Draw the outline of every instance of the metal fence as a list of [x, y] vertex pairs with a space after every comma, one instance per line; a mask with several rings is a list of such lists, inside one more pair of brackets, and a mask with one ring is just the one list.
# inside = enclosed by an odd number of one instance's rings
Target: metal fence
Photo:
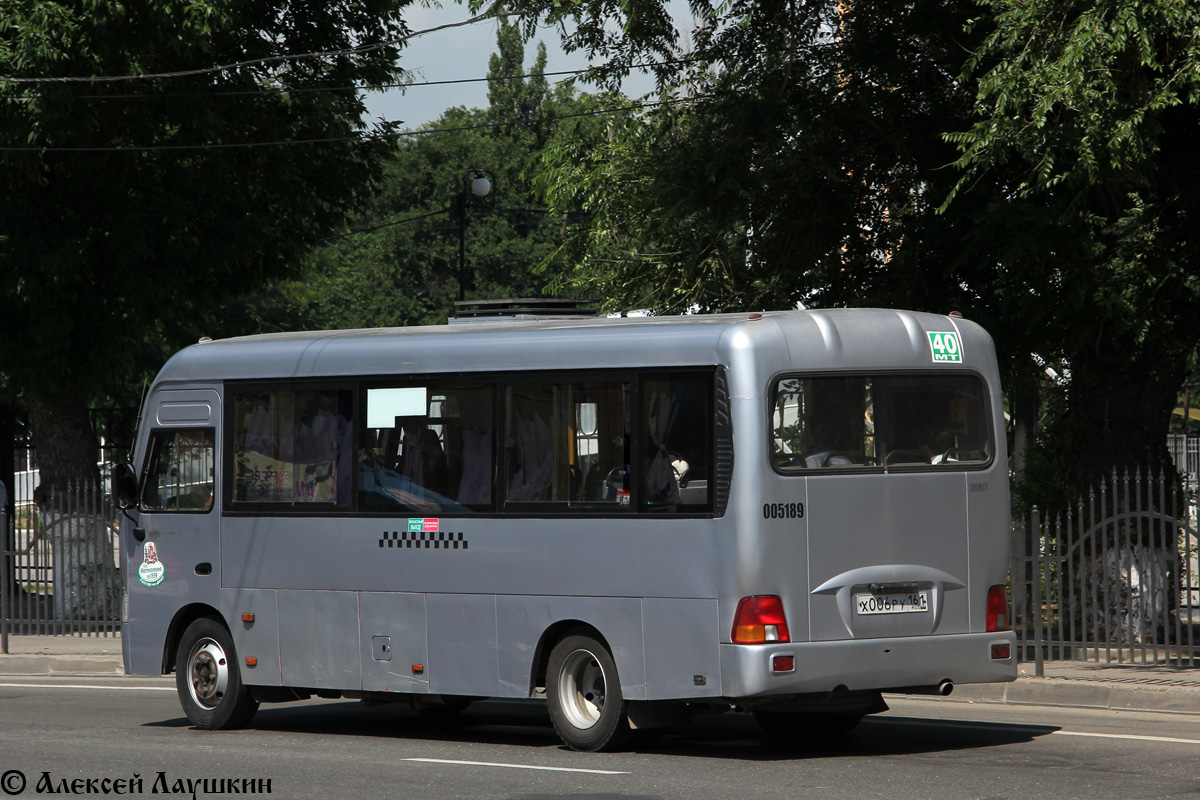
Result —
[[[1035, 510], [1029, 519], [1014, 519], [1011, 574], [1013, 625], [1018, 637], [1018, 658], [1036, 663], [1039, 675], [1045, 660], [1081, 660], [1122, 663], [1157, 663], [1196, 668], [1200, 646], [1200, 543], [1195, 492], [1187, 489], [1195, 439], [1179, 441], [1180, 471], [1186, 478], [1183, 491], [1166, 479], [1134, 473], [1109, 478], [1061, 514], [1046, 519]], [[16, 472], [11, 518], [4, 518], [0, 545], [0, 645], [6, 645], [9, 633], [113, 637], [119, 632], [121, 593], [116, 510], [104, 488], [81, 484], [57, 494], [41, 507], [32, 501], [38, 473], [30, 459]]]
[[1080, 660], [1110, 663], [1162, 664], [1197, 667], [1197, 647], [1200, 643], [1200, 578], [1198, 574], [1194, 495], [1162, 476], [1149, 477], [1140, 472], [1107, 478], [1063, 513], [1044, 519], [1036, 508], [1028, 520], [1014, 520], [1014, 558], [1011, 573], [1014, 626], [1021, 660], [1035, 662], [1040, 676], [1044, 660]]
[[1167, 445], [1177, 471], [1185, 478], [1187, 486], [1194, 487], [1200, 484], [1200, 437], [1172, 433], [1167, 436]]
[[119, 633], [121, 593], [116, 512], [107, 494], [98, 486], [78, 483], [64, 491], [54, 493], [41, 505], [20, 501], [13, 504], [12, 519], [5, 517], [3, 544], [0, 552], [0, 632], [6, 640], [8, 634], [44, 634], [90, 636], [110, 636]]
[[136, 413], [122, 409], [92, 409], [93, 428], [98, 432], [99, 467], [102, 478], [100, 486], [80, 484], [52, 496], [39, 507], [33, 496], [40, 483], [37, 454], [22, 418], [15, 420], [16, 439], [12, 446], [12, 473], [3, 472], [10, 506], [8, 515], [0, 508], [0, 652], [7, 652], [8, 634], [45, 634], [83, 636], [113, 636], [119, 633], [121, 590], [116, 523], [117, 512], [105, 490], [110, 464], [126, 459]]

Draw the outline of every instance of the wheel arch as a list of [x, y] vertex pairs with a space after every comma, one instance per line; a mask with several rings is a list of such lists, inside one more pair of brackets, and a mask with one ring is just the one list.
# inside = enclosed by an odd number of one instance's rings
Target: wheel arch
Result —
[[179, 609], [169, 625], [165, 639], [162, 660], [162, 674], [169, 674], [174, 671], [177, 651], [184, 632], [191, 623], [202, 617], [209, 617], [220, 623], [228, 630], [229, 626], [219, 611], [210, 605], [203, 603], [193, 603]]
[[530, 695], [535, 696], [539, 687], [545, 688], [550, 653], [556, 643], [569, 634], [584, 633], [591, 636], [612, 654], [612, 649], [607, 639], [594, 625], [578, 619], [559, 620], [545, 629], [535, 647], [531, 672]]

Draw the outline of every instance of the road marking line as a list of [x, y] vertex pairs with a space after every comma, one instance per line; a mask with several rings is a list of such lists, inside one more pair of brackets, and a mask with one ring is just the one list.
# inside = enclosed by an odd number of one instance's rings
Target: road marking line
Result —
[[863, 721], [871, 724], [906, 725], [953, 728], [982, 731], [1002, 729], [1034, 735], [1039, 735], [1052, 732], [1052, 726], [1035, 724], [1010, 723], [999, 721], [957, 721], [914, 718], [878, 717], [868, 716]]
[[912, 724], [983, 731], [990, 729], [1000, 729], [1026, 733], [1035, 736], [1054, 734], [1058, 735], [1123, 740], [1181, 743], [1200, 745], [1200, 739], [1152, 736], [1148, 735], [1099, 733], [1053, 729], [1048, 725], [979, 721], [970, 721], [964, 722], [927, 719], [878, 717], [869, 720], [873, 723], [888, 723], [896, 725]]
[[39, 683], [0, 683], [0, 688], [53, 688], [99, 690], [138, 691], [159, 691], [176, 692], [175, 687], [146, 686], [124, 686], [114, 685], [110, 686], [98, 685]]
[[481, 766], [560, 772], [611, 775], [632, 774], [627, 772], [592, 769], [540, 766], [506, 763], [426, 758], [407, 758], [401, 760], [415, 762], [456, 765]]
[[1200, 745], [1200, 740], [1195, 739], [1129, 734], [1112, 734], [1055, 730], [1053, 734], [1069, 736], [1101, 738], [1124, 740], [1151, 741], [1157, 742], [1184, 743]]

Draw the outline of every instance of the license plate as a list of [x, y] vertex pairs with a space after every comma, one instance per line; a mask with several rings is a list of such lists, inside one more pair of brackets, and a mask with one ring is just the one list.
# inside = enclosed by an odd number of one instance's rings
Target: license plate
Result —
[[879, 594], [871, 593], [860, 593], [855, 595], [855, 605], [858, 614], [862, 615], [928, 612], [928, 599], [926, 591], [916, 592]]

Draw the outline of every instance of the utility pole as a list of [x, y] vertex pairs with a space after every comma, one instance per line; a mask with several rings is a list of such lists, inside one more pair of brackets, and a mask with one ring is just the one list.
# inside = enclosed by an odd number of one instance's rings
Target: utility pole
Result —
[[460, 302], [465, 300], [465, 291], [467, 274], [465, 252], [465, 237], [467, 217], [468, 186], [471, 193], [478, 197], [484, 197], [490, 193], [495, 183], [495, 174], [486, 169], [471, 168], [466, 171], [461, 185], [454, 199], [455, 209], [458, 223], [459, 245], [458, 298]]

